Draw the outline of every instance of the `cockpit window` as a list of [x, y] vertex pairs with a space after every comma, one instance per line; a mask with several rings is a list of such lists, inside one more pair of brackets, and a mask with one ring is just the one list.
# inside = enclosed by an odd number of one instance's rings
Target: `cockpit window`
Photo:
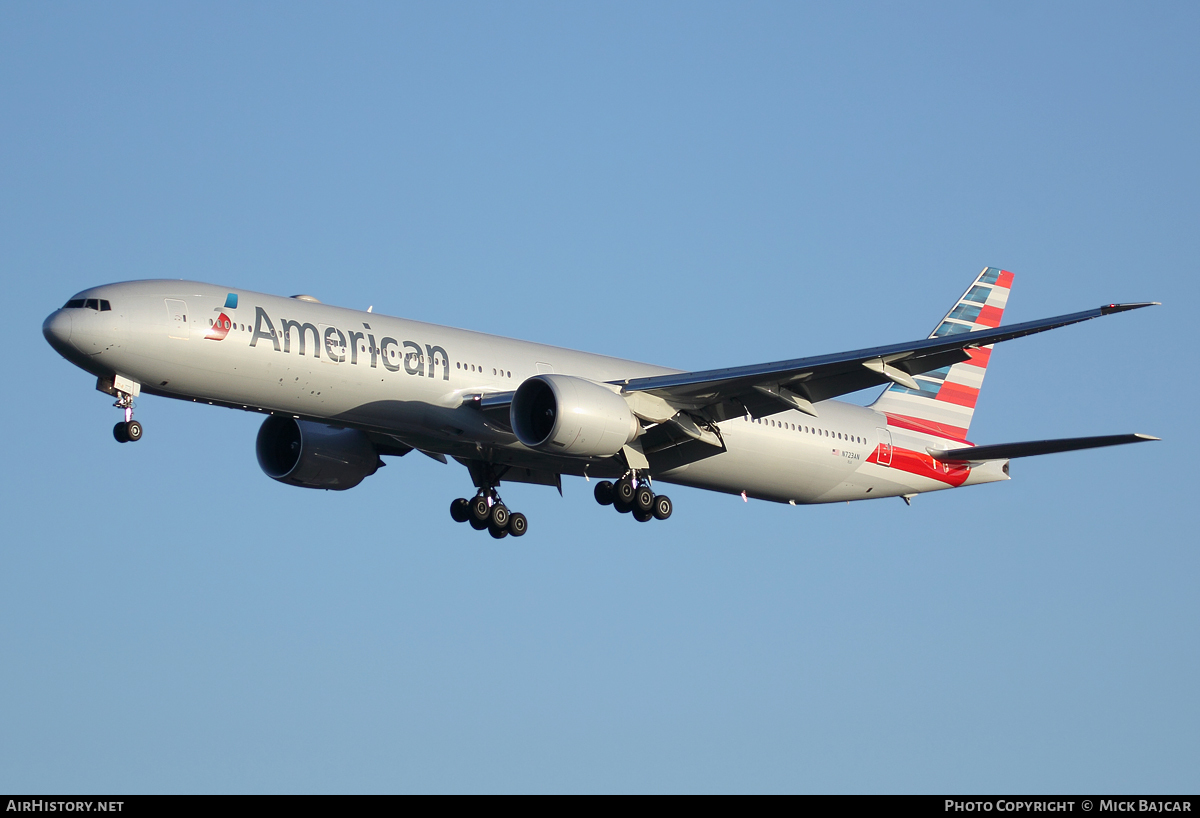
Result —
[[111, 305], [108, 300], [96, 299], [71, 299], [64, 305], [63, 309], [72, 308], [70, 309], [85, 308], [100, 311], [111, 311]]

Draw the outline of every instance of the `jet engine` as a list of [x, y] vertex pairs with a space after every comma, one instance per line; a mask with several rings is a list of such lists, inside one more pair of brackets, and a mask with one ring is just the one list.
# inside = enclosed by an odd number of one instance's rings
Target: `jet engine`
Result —
[[378, 453], [364, 432], [333, 427], [324, 424], [272, 415], [264, 421], [257, 436], [256, 453], [260, 467], [271, 478], [293, 486], [334, 490], [345, 490], [358, 485], [364, 478], [373, 474], [381, 464]]
[[639, 425], [623, 396], [600, 384], [581, 378], [565, 375], [545, 374], [528, 378], [516, 390], [510, 407], [510, 419], [513, 430], [522, 444], [539, 451], [570, 456], [612, 456], [638, 435]]

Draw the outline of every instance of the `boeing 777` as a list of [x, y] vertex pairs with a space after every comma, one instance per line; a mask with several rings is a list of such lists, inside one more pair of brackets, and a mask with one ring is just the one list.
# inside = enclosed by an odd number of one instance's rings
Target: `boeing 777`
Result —
[[[1149, 435], [1131, 434], [975, 446], [966, 437], [994, 344], [1154, 303], [1111, 304], [1072, 314], [1000, 327], [1013, 274], [986, 267], [928, 337], [907, 343], [732, 368], [690, 372], [327, 305], [308, 295], [282, 297], [188, 281], [154, 280], [110, 284], [79, 292], [45, 320], [42, 332], [64, 358], [97, 377], [97, 388], [114, 397], [125, 418], [113, 428], [118, 442], [140, 441], [143, 427], [133, 417], [134, 399], [143, 393], [267, 414], [255, 441], [258, 463], [269, 477], [296, 487], [338, 490], [353, 488], [383, 465], [382, 456], [402, 456], [416, 450], [443, 462], [449, 456], [466, 466], [478, 493], [451, 502], [451, 516], [497, 538], [524, 535], [529, 521], [506, 507], [497, 493], [502, 480], [558, 486], [564, 474], [597, 479], [595, 499], [643, 522], [671, 517], [672, 501], [654, 491], [657, 483], [673, 483], [780, 503], [809, 504], [896, 497], [1008, 479], [1011, 458], [1151, 440]], [[887, 387], [869, 407], [833, 400], [877, 385]]]

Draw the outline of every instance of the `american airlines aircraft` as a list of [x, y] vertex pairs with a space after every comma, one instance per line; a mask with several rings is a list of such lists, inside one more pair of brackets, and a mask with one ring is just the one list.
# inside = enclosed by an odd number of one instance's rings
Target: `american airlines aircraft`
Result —
[[[452, 502], [451, 516], [497, 538], [527, 533], [527, 517], [509, 511], [497, 492], [502, 480], [561, 487], [561, 475], [596, 477], [595, 499], [643, 522], [671, 517], [672, 501], [654, 490], [656, 483], [674, 483], [781, 503], [804, 504], [896, 497], [1008, 479], [1011, 458], [1158, 439], [1134, 434], [975, 446], [965, 439], [994, 344], [1155, 303], [1118, 304], [1000, 328], [1013, 274], [985, 267], [929, 337], [907, 343], [726, 369], [689, 372], [332, 306], [306, 295], [282, 297], [188, 281], [152, 280], [105, 285], [80, 292], [44, 321], [43, 335], [64, 358], [97, 377], [97, 388], [114, 397], [125, 418], [113, 428], [118, 442], [140, 441], [144, 429], [133, 417], [134, 399], [144, 393], [267, 414], [255, 442], [259, 465], [269, 477], [293, 486], [334, 490], [350, 489], [384, 465], [381, 456], [403, 456], [415, 450], [446, 463], [449, 455], [466, 466], [478, 493]], [[886, 389], [868, 408], [832, 399], [882, 384]]]

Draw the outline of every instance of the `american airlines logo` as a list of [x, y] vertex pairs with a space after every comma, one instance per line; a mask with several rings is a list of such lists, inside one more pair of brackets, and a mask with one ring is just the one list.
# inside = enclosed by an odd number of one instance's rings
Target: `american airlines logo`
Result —
[[[320, 358], [323, 353], [330, 362], [358, 365], [361, 353], [371, 369], [382, 365], [387, 371], [398, 372], [402, 367], [407, 374], [435, 378], [440, 371], [443, 380], [449, 380], [449, 356], [444, 348], [385, 336], [377, 340], [368, 323], [363, 323], [364, 331], [347, 330], [334, 326], [281, 319], [278, 328], [263, 308], [257, 307], [250, 345], [255, 348], [260, 341], [270, 343], [275, 351], [290, 354], [295, 340], [297, 354]], [[209, 340], [224, 340], [233, 326], [233, 321], [223, 310], [205, 338]]]
[[232, 321], [226, 313], [221, 312], [219, 318], [214, 320], [213, 324], [205, 338], [207, 340], [223, 340], [228, 334], [232, 325]]
[[225, 303], [218, 318], [214, 320], [212, 326], [204, 338], [207, 340], [223, 340], [228, 334], [233, 325], [233, 321], [224, 310], [236, 310], [238, 303], [238, 297], [236, 293], [228, 293]]

